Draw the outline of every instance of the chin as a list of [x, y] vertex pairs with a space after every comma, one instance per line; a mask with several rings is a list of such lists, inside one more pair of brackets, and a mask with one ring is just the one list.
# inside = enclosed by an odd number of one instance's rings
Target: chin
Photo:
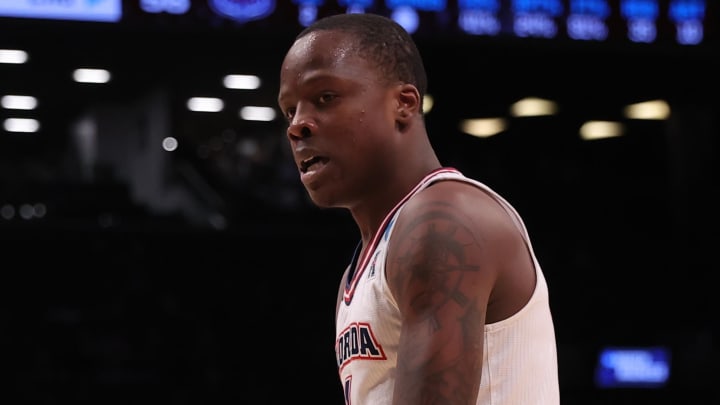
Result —
[[321, 208], [332, 208], [336, 206], [336, 205], [332, 203], [332, 201], [328, 199], [313, 193], [310, 193], [310, 198], [313, 204], [318, 207]]
[[337, 199], [331, 194], [317, 190], [312, 190], [308, 189], [307, 191], [309, 196], [312, 203], [318, 207], [323, 208], [336, 208], [342, 206]]

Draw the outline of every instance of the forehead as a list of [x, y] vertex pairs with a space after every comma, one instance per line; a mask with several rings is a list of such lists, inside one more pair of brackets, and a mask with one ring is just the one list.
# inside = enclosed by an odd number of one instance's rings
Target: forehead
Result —
[[356, 43], [351, 35], [341, 31], [330, 30], [326, 31], [315, 31], [297, 40], [290, 48], [284, 59], [281, 72], [283, 76], [290, 72], [297, 74], [301, 72], [330, 69], [355, 67], [368, 65], [358, 63], [360, 58]]

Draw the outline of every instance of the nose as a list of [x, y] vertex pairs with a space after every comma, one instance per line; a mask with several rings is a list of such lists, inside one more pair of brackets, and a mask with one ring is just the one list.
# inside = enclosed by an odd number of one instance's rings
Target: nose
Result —
[[292, 141], [297, 141], [303, 139], [310, 138], [315, 131], [317, 127], [316, 123], [311, 119], [306, 116], [301, 116], [298, 114], [296, 114], [288, 127], [287, 132], [288, 138]]
[[312, 132], [308, 126], [302, 125], [291, 125], [287, 131], [288, 138], [292, 141], [297, 141], [303, 139], [309, 138], [311, 136]]

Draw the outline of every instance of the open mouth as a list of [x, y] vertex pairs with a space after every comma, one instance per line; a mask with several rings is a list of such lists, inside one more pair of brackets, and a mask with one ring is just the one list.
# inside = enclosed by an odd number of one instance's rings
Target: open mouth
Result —
[[319, 163], [323, 164], [327, 162], [327, 158], [322, 157], [318, 156], [314, 156], [300, 162], [300, 171], [303, 173], [307, 173], [312, 167], [313, 166]]

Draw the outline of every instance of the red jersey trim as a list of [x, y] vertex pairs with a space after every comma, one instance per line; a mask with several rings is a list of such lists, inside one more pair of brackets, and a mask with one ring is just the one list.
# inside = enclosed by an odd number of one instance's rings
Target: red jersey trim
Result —
[[390, 221], [400, 207], [406, 202], [426, 184], [436, 176], [442, 173], [459, 173], [458, 170], [450, 167], [443, 167], [435, 170], [426, 175], [412, 190], [403, 197], [385, 217], [381, 225], [377, 230], [370, 242], [369, 248], [365, 250], [353, 274], [352, 281], [346, 284], [343, 296], [345, 304], [350, 304], [352, 300], [358, 281], [364, 272], [370, 258], [372, 257], [383, 234]]

